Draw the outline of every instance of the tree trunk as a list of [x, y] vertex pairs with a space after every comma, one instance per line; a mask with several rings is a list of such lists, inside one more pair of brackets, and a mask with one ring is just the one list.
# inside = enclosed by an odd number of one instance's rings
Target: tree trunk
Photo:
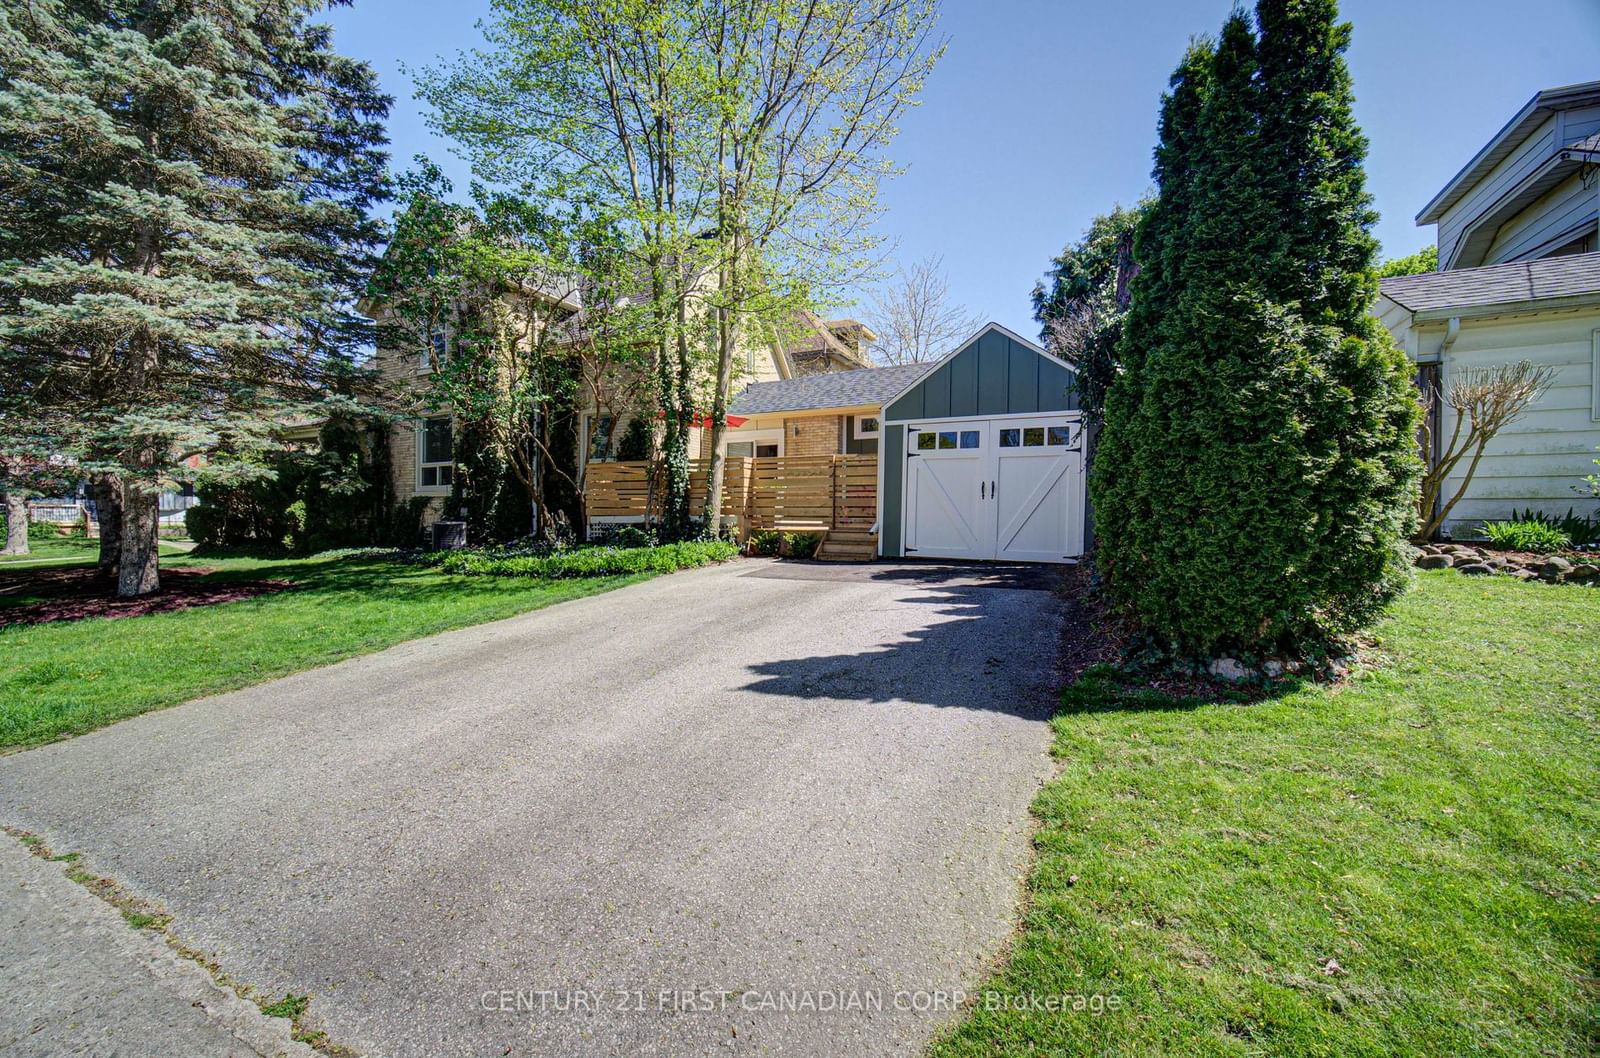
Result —
[[99, 531], [99, 554], [97, 568], [101, 578], [116, 581], [121, 557], [122, 495], [121, 483], [116, 477], [109, 475], [97, 475], [92, 479], [91, 486]]
[[5, 547], [0, 553], [7, 555], [25, 555], [29, 553], [28, 524], [28, 509], [23, 492], [9, 491], [4, 494], [7, 523], [7, 537]]
[[117, 595], [124, 598], [140, 596], [156, 591], [159, 587], [158, 545], [159, 515], [159, 492], [147, 484], [130, 481], [124, 485], [123, 495], [120, 562], [118, 572]]
[[732, 363], [737, 337], [736, 319], [732, 311], [726, 308], [720, 310], [718, 360], [712, 411], [712, 440], [705, 507], [707, 526], [713, 536], [722, 537], [721, 514], [721, 499], [725, 474], [726, 452], [726, 411], [731, 388]]

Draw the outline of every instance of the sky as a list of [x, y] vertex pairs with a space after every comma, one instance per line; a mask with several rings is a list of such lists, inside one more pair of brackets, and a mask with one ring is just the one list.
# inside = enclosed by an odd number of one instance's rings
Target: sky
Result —
[[[884, 187], [881, 229], [896, 262], [942, 257], [952, 298], [980, 319], [996, 321], [1027, 337], [1037, 333], [1028, 295], [1055, 255], [1113, 203], [1131, 204], [1151, 187], [1149, 175], [1160, 95], [1191, 36], [1216, 33], [1233, 4], [1226, 0], [944, 0], [940, 26], [949, 48], [888, 154], [907, 171]], [[1382, 217], [1376, 231], [1386, 256], [1405, 255], [1433, 242], [1434, 229], [1415, 226], [1415, 214], [1538, 89], [1600, 78], [1600, 0], [1343, 0], [1340, 13], [1355, 26], [1349, 60], [1356, 92], [1356, 115], [1370, 141], [1367, 183]], [[396, 101], [389, 125], [395, 164], [402, 169], [416, 153], [429, 154], [463, 190], [471, 175], [445, 142], [430, 134], [405, 67], [414, 68], [478, 44], [489, 0], [357, 0], [331, 14], [339, 51], [371, 62]], [[861, 315], [864, 303], [843, 311]]]

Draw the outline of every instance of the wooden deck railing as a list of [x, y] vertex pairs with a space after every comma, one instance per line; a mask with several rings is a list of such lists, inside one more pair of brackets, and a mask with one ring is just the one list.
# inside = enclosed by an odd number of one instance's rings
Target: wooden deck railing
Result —
[[[877, 456], [873, 455], [827, 455], [727, 459], [721, 514], [739, 516], [741, 536], [756, 528], [806, 528], [813, 527], [869, 529], [876, 519]], [[661, 485], [658, 468], [645, 461], [591, 463], [586, 470], [585, 509], [590, 522], [654, 520], [659, 512]], [[697, 517], [703, 513], [709, 460], [691, 461], [691, 511]]]

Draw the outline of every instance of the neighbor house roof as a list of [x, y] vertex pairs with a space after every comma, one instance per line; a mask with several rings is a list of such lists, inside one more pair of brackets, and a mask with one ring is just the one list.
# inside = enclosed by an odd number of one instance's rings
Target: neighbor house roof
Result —
[[1600, 251], [1488, 266], [1383, 279], [1380, 284], [1382, 295], [1413, 313], [1441, 316], [1453, 314], [1458, 310], [1481, 310], [1600, 294]]
[[[1473, 157], [1421, 211], [1415, 219], [1418, 224], [1436, 223], [1445, 211], [1475, 186], [1481, 178], [1502, 161], [1523, 142], [1532, 131], [1553, 113], [1600, 102], [1600, 81], [1592, 81], [1572, 85], [1547, 89], [1535, 94], [1479, 152]], [[1557, 150], [1568, 145], [1556, 143]]]
[[821, 373], [786, 380], [751, 384], [736, 397], [729, 408], [730, 413], [742, 416], [866, 406], [879, 406], [906, 388], [923, 374], [938, 366], [937, 362]]

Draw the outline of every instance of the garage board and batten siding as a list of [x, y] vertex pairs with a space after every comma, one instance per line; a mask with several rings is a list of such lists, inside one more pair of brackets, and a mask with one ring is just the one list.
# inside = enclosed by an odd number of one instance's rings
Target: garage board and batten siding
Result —
[[[932, 549], [947, 557], [1024, 558], [1041, 561], [1063, 561], [1082, 551], [1084, 515], [1081, 424], [1070, 366], [997, 324], [991, 324], [885, 405], [880, 445], [881, 509], [880, 553], [891, 558], [907, 555], [907, 534], [917, 532], [907, 494], [915, 488], [908, 476], [908, 428], [926, 426], [937, 432], [954, 432], [984, 466], [960, 467], [959, 449], [938, 456], [947, 461], [951, 476], [943, 487], [972, 491], [974, 496], [956, 495], [955, 505], [991, 502], [990, 482], [1004, 476], [995, 470], [1005, 456], [1019, 479], [1037, 483], [1045, 506], [1052, 509], [1045, 530], [1031, 530], [1061, 537], [1007, 549], [1004, 539], [996, 546], [993, 534], [1006, 535], [1005, 525], [990, 527], [988, 542]], [[1052, 441], [1069, 436], [1072, 443], [1052, 446], [1048, 451], [1001, 449], [1000, 444], [1016, 440], [1001, 430], [1044, 430]], [[973, 507], [991, 522], [1004, 521], [1007, 512]], [[1007, 492], [1008, 501], [1022, 502], [1017, 492]], [[1049, 492], [1051, 480], [1060, 482], [1055, 492]]]

